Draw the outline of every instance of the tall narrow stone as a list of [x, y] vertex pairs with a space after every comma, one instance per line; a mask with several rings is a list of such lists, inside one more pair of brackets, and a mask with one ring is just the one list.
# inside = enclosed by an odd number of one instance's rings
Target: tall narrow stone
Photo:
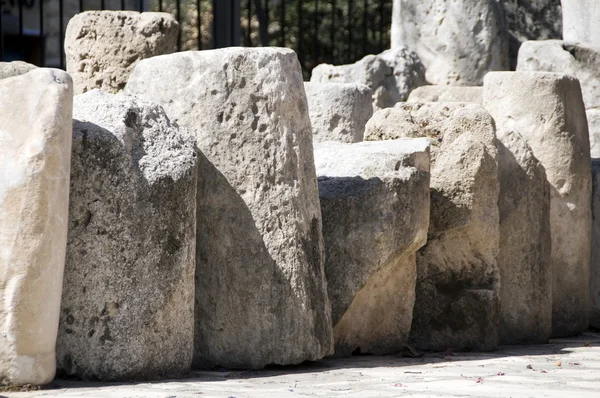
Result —
[[296, 54], [291, 50], [276, 48], [231, 48], [219, 50], [181, 53], [144, 60], [137, 65], [126, 87], [127, 92], [161, 103], [175, 122], [194, 130], [202, 154], [200, 158], [197, 212], [196, 325], [194, 364], [199, 367], [259, 368], [269, 364], [289, 364], [318, 359], [332, 353], [333, 345], [330, 308], [324, 276], [321, 216], [313, 154], [311, 126], [300, 66]]
[[501, 305], [500, 338], [502, 344], [535, 343], [545, 343], [551, 335], [552, 327], [552, 267], [551, 263], [550, 192], [545, 170], [519, 131], [511, 126], [506, 126], [506, 119], [497, 96], [504, 93], [498, 92], [495, 85], [488, 85], [487, 77], [484, 84], [484, 105], [497, 122], [497, 137], [500, 190], [498, 205], [500, 218], [500, 250], [498, 256], [501, 284], [500, 297]]
[[489, 71], [508, 69], [508, 47], [503, 25], [502, 11], [497, 0], [394, 0], [392, 19], [391, 44], [392, 49], [403, 46], [413, 49], [418, 55], [426, 69], [425, 77], [430, 84], [439, 85], [481, 85], [485, 74]]
[[411, 326], [415, 295], [416, 273], [416, 251], [426, 243], [429, 220], [429, 144], [425, 138], [350, 144], [328, 142], [315, 145], [315, 156], [323, 221], [323, 231], [326, 250], [326, 272], [329, 296], [331, 303], [336, 356], [348, 356], [355, 352], [377, 354], [389, 354], [402, 350], [407, 343]]
[[171, 53], [176, 50], [179, 25], [173, 16], [167, 13], [124, 11], [87, 11], [76, 15], [70, 19], [65, 34], [65, 49], [67, 70], [73, 77], [75, 85], [75, 93], [79, 94], [97, 88], [113, 93], [123, 89], [132, 70], [140, 60], [154, 56]]
[[596, 0], [561, 0], [563, 21], [563, 39], [566, 41], [591, 43], [600, 45], [600, 3]]
[[507, 72], [503, 73], [490, 73], [485, 79], [486, 106], [490, 108], [499, 129], [507, 131], [518, 131], [532, 149], [534, 155], [544, 167], [550, 187], [550, 211], [553, 313], [552, 311], [552, 335], [557, 336], [573, 335], [588, 329], [589, 276], [591, 229], [591, 178], [588, 131], [586, 117], [579, 83], [577, 79], [567, 75], [537, 72]]
[[0, 333], [0, 384], [47, 384], [54, 378], [56, 366], [55, 347], [58, 327], [67, 234], [71, 137], [72, 83], [70, 76], [62, 71], [50, 69], [37, 69], [25, 74], [0, 81]]
[[149, 379], [186, 374], [190, 370], [193, 348], [193, 311], [195, 255], [195, 203], [197, 172], [197, 160], [193, 135], [172, 124], [160, 106], [120, 94], [114, 95], [94, 90], [74, 98], [73, 143], [67, 255], [57, 350], [58, 367], [66, 375], [95, 380]]
[[432, 157], [431, 174], [431, 211], [427, 244], [417, 253], [417, 276], [416, 295], [410, 339], [418, 348], [427, 350], [464, 349], [494, 350], [499, 343], [499, 293], [500, 283], [496, 257], [499, 249], [498, 194], [498, 171], [494, 124], [490, 115], [480, 105], [461, 103], [401, 103], [394, 107], [376, 112], [367, 125], [364, 140], [382, 140], [406, 137], [425, 137], [430, 140]]

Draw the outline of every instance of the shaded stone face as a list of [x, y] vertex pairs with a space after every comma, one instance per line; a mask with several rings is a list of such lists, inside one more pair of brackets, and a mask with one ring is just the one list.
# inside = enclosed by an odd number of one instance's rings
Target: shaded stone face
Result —
[[562, 5], [563, 33], [563, 37], [564, 41], [589, 43], [597, 45], [600, 45], [600, 3], [594, 0], [561, 0]]
[[57, 353], [58, 367], [65, 374], [83, 378], [104, 380], [145, 379], [182, 375], [190, 370], [193, 348], [193, 311], [195, 255], [195, 221], [197, 158], [193, 136], [184, 129], [172, 124], [159, 106], [129, 96], [108, 94], [96, 90], [74, 97], [73, 141], [68, 246]]
[[453, 86], [441, 86], [426, 85], [417, 88], [411, 92], [406, 102], [418, 102], [422, 103], [429, 102], [469, 102], [481, 105], [483, 101], [483, 87]]
[[518, 130], [507, 126], [506, 116], [503, 112], [503, 104], [497, 101], [496, 85], [484, 85], [484, 105], [497, 123], [497, 138], [500, 187], [499, 205], [500, 223], [500, 250], [498, 257], [501, 281], [501, 312], [500, 334], [502, 344], [537, 343], [546, 343], [551, 334], [552, 326], [552, 268], [551, 264], [550, 191], [544, 167], [534, 155], [532, 149]]
[[347, 83], [304, 83], [308, 104], [313, 136], [313, 142], [336, 141], [348, 143], [361, 142], [363, 138], [365, 125], [373, 113], [371, 102], [371, 91], [366, 85]]
[[429, 145], [426, 139], [415, 139], [350, 144], [328, 143], [315, 144], [315, 152], [326, 254], [325, 268], [331, 305], [336, 356], [348, 356], [355, 352], [377, 354], [387, 354], [401, 351], [407, 343], [411, 325], [415, 293], [416, 271], [415, 253], [426, 241], [429, 218]]
[[196, 367], [260, 368], [270, 364], [293, 364], [322, 358], [333, 350], [330, 310], [324, 275], [321, 218], [313, 156], [311, 127], [299, 63], [294, 51], [278, 48], [230, 48], [221, 50], [181, 53], [144, 60], [137, 65], [126, 87], [127, 92], [162, 104], [174, 121], [193, 130], [197, 137], [200, 156], [197, 210], [196, 326], [194, 363]]
[[416, 295], [410, 339], [418, 348], [427, 350], [464, 349], [493, 350], [498, 344], [499, 300], [499, 273], [496, 260], [499, 248], [498, 193], [498, 174], [494, 124], [489, 114], [478, 105], [461, 103], [403, 103], [376, 113], [366, 126], [365, 140], [395, 139], [405, 137], [425, 137], [430, 139], [432, 155], [431, 178], [431, 211], [427, 244], [417, 254], [417, 276]]
[[577, 334], [588, 328], [590, 243], [591, 235], [591, 179], [588, 131], [580, 86], [576, 78], [563, 74], [535, 72], [511, 72], [507, 73], [489, 73], [485, 81], [486, 105], [492, 112], [498, 128], [507, 131], [518, 131], [545, 169], [547, 180], [550, 186], [550, 211], [552, 282], [553, 311], [552, 316], [552, 334], [557, 337]]
[[405, 47], [398, 47], [376, 55], [369, 55], [353, 64], [336, 66], [327, 64], [320, 64], [312, 70], [311, 83], [353, 83], [366, 85], [372, 90], [373, 110], [390, 107], [401, 101], [405, 101], [411, 91], [418, 86], [425, 84], [424, 67], [416, 53]]
[[50, 383], [54, 377], [56, 367], [55, 348], [59, 315], [67, 233], [71, 136], [72, 81], [69, 75], [60, 70], [48, 69], [36, 69], [27, 73], [0, 81], [0, 192], [0, 308], [0, 384], [17, 385]]
[[595, 158], [600, 157], [600, 110], [600, 44], [578, 43], [571, 43], [558, 40], [549, 40], [545, 41], [527, 41], [520, 48], [517, 70], [522, 72], [535, 71], [563, 73], [576, 77], [580, 82], [584, 102], [587, 112], [591, 157]]
[[107, 92], [115, 93], [123, 89], [132, 70], [141, 59], [174, 52], [176, 48], [179, 25], [173, 16], [167, 13], [124, 11], [87, 11], [76, 15], [70, 20], [65, 33], [65, 49], [67, 65], [67, 72], [73, 76], [76, 95], [98, 87]]
[[485, 74], [494, 70], [506, 70], [508, 66], [507, 42], [503, 28], [503, 18], [499, 3], [495, 0], [434, 0], [430, 1], [412, 0], [394, 0], [394, 5], [392, 18], [391, 45], [392, 49], [405, 46], [414, 50], [418, 55], [426, 69], [425, 77], [429, 84], [440, 85], [459, 85], [474, 86], [481, 85]]

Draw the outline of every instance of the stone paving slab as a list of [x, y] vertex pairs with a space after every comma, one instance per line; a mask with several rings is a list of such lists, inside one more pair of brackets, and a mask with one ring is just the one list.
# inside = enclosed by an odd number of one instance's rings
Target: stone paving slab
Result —
[[305, 396], [312, 397], [511, 397], [600, 397], [600, 333], [586, 333], [576, 338], [552, 340], [549, 345], [505, 346], [492, 353], [466, 353], [428, 354], [420, 358], [405, 358], [397, 356], [364, 356], [341, 359], [332, 359], [306, 365], [249, 372], [194, 372], [191, 378], [150, 383], [95, 383], [66, 380], [55, 380], [54, 389], [16, 393], [0, 392], [0, 397], [83, 397], [106, 398], [118, 397], [139, 398], [233, 397], [237, 398], [256, 397], [264, 398]]

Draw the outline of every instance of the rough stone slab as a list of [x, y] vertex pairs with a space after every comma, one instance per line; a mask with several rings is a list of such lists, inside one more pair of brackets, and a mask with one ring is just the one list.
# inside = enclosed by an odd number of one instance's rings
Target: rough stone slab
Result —
[[406, 102], [468, 102], [481, 105], [483, 101], [483, 88], [475, 86], [443, 86], [426, 85], [417, 88], [411, 92]]
[[359, 142], [363, 141], [365, 125], [373, 113], [371, 102], [371, 90], [366, 85], [347, 83], [308, 83], [304, 83], [308, 103], [313, 135], [313, 142], [336, 141], [347, 143]]
[[595, 0], [561, 0], [562, 5], [563, 27], [563, 39], [572, 42], [580, 42], [591, 43], [596, 45], [600, 45], [600, 3]]
[[499, 248], [498, 183], [497, 155], [494, 123], [490, 115], [479, 105], [462, 103], [399, 103], [395, 107], [376, 112], [366, 127], [365, 140], [381, 140], [408, 137], [427, 137], [431, 143], [431, 212], [427, 245], [417, 253], [417, 281], [416, 296], [410, 340], [420, 349], [433, 350], [444, 350], [450, 347], [456, 350], [468, 349], [493, 350], [498, 346], [499, 302], [499, 272], [496, 260]]
[[14, 61], [10, 62], [0, 62], [0, 80], [7, 78], [16, 76], [24, 74], [36, 68], [36, 66], [25, 62], [19, 61]]
[[415, 0], [394, 0], [392, 17], [391, 40], [392, 49], [405, 46], [414, 50], [418, 55], [426, 69], [425, 77], [429, 84], [440, 85], [456, 85], [477, 86], [482, 84], [484, 75], [489, 71], [508, 69], [508, 49], [503, 26], [503, 18], [501, 6], [496, 0], [433, 0], [429, 1]]
[[507, 123], [495, 93], [496, 86], [484, 86], [484, 105], [497, 123], [497, 137], [500, 192], [498, 205], [500, 218], [500, 250], [498, 256], [501, 283], [500, 298], [501, 304], [500, 339], [502, 344], [546, 343], [551, 335], [552, 327], [552, 268], [551, 264], [550, 187], [547, 182], [545, 170], [519, 131], [505, 126]]
[[192, 134], [172, 124], [160, 106], [127, 96], [109, 94], [93, 90], [74, 99], [73, 147], [69, 212], [69, 232], [59, 334], [57, 346], [58, 367], [66, 375], [98, 380], [148, 379], [186, 374], [190, 370], [193, 348], [193, 317], [195, 250], [195, 216], [197, 169], [197, 157]]
[[600, 160], [596, 159], [592, 159], [592, 218], [592, 246], [590, 268], [590, 316], [589, 323], [593, 328], [600, 329]]
[[374, 110], [390, 107], [401, 101], [405, 101], [411, 91], [418, 86], [425, 84], [425, 70], [416, 53], [405, 47], [399, 47], [395, 49], [385, 51], [377, 55], [368, 55], [354, 64], [336, 66], [328, 64], [320, 64], [312, 70], [311, 82], [325, 83], [330, 82], [363, 84], [369, 87], [372, 91]]
[[330, 310], [324, 274], [321, 216], [313, 154], [311, 126], [300, 66], [296, 55], [292, 50], [277, 48], [231, 48], [219, 50], [181, 53], [144, 60], [137, 65], [125, 90], [163, 105], [173, 120], [195, 131], [199, 149], [205, 154], [200, 158], [197, 215], [196, 326], [194, 363], [196, 367], [260, 368], [270, 364], [292, 364], [319, 359], [333, 351]]
[[538, 72], [497, 72], [488, 74], [485, 81], [486, 105], [492, 112], [499, 129], [518, 131], [532, 149], [534, 155], [544, 167], [550, 187], [550, 223], [552, 239], [551, 256], [553, 282], [552, 287], [553, 308], [552, 319], [552, 333], [554, 337], [573, 335], [586, 330], [588, 325], [591, 222], [591, 178], [588, 131], [580, 85], [576, 78], [567, 75]]
[[427, 139], [416, 139], [348, 144], [331, 142], [315, 144], [315, 160], [318, 178], [326, 256], [325, 268], [331, 305], [336, 356], [349, 356], [354, 352], [377, 354], [387, 354], [401, 351], [408, 342], [415, 297], [416, 271], [416, 251], [426, 243], [429, 220], [429, 147]]
[[548, 40], [546, 41], [529, 41], [524, 43], [520, 49], [517, 70], [522, 71], [539, 71], [563, 73], [576, 77], [580, 82], [584, 102], [587, 110], [591, 152], [591, 157], [600, 157], [600, 122], [597, 117], [600, 110], [600, 45], [593, 45], [585, 43], [570, 43], [557, 40]]
[[65, 47], [67, 70], [73, 77], [75, 84], [75, 94], [80, 94], [95, 88], [99, 88], [105, 91], [115, 93], [123, 89], [135, 65], [142, 59], [174, 52], [176, 49], [179, 26], [172, 14], [150, 12], [140, 13], [133, 11], [87, 11], [76, 15], [69, 21], [65, 35]]
[[562, 39], [562, 21], [561, 0], [503, 0], [503, 6], [505, 13], [508, 31], [510, 66], [510, 70], [515, 70], [519, 49], [523, 42], [530, 40]]
[[0, 384], [14, 385], [50, 383], [54, 377], [56, 368], [55, 346], [58, 326], [67, 234], [71, 132], [72, 95], [73, 85], [70, 76], [63, 71], [52, 69], [37, 69], [25, 74], [0, 81], [0, 297]]

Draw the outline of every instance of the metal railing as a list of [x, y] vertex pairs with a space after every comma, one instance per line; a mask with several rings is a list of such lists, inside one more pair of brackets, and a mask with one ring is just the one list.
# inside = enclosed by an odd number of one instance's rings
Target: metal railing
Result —
[[255, 46], [279, 46], [290, 47], [296, 51], [306, 73], [319, 63], [325, 62], [337, 64], [353, 62], [368, 54], [381, 52], [389, 46], [392, 0], [0, 0], [0, 60], [7, 61], [20, 59], [41, 66], [65, 68], [64, 43], [65, 28], [70, 18], [80, 12], [90, 10], [120, 10], [159, 11], [172, 13], [180, 24], [178, 50], [207, 49], [234, 45]]

